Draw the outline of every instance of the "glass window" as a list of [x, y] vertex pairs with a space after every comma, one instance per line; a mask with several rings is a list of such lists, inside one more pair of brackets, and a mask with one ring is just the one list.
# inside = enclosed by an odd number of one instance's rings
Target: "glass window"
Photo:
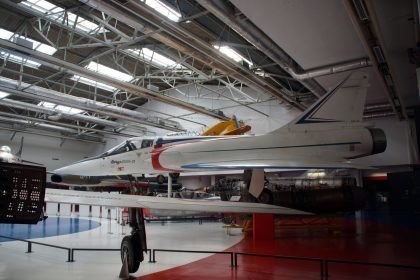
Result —
[[127, 152], [131, 150], [132, 150], [129, 144], [129, 141], [126, 141], [106, 152], [103, 156], [108, 156], [117, 154]]
[[149, 147], [153, 146], [153, 140], [149, 139], [144, 139], [142, 142], [141, 148], [143, 148], [141, 149]]

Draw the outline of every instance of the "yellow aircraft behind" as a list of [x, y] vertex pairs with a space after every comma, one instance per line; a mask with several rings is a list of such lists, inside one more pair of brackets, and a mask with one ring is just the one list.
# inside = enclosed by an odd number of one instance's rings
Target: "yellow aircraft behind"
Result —
[[245, 133], [251, 130], [251, 126], [247, 125], [239, 126], [239, 124], [237, 120], [235, 115], [233, 115], [229, 121], [222, 121], [213, 126], [202, 133], [201, 132], [200, 136], [217, 136], [236, 135], [240, 135]]

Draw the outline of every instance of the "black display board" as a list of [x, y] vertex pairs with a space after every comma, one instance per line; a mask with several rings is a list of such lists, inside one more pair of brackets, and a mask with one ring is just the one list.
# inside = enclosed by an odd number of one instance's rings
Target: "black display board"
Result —
[[0, 162], [0, 223], [36, 224], [40, 219], [44, 203], [46, 183], [46, 171], [45, 167]]

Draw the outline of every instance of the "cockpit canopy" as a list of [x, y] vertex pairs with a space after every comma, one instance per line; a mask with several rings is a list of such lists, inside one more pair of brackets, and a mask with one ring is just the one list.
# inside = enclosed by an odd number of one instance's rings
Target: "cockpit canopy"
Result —
[[153, 146], [154, 140], [151, 138], [134, 138], [125, 141], [122, 143], [104, 153], [102, 156], [108, 156], [126, 152], [136, 150], [147, 148]]
[[8, 146], [1, 146], [0, 149], [0, 151], [8, 153], [11, 153], [11, 148]]

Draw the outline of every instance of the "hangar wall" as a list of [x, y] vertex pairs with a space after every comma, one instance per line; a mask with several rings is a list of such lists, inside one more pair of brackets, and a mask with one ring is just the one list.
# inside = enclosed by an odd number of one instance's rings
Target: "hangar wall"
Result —
[[[244, 88], [241, 90], [258, 102], [262, 100], [270, 100], [270, 101], [252, 104], [249, 106], [263, 113], [270, 115], [270, 118], [258, 112], [240, 105], [237, 103], [221, 97], [209, 90], [202, 88], [201, 87], [198, 98], [195, 87], [190, 87], [186, 88], [182, 88], [182, 94], [175, 90], [168, 91], [168, 95], [172, 97], [212, 109], [218, 110], [220, 107], [227, 117], [235, 114], [239, 120], [243, 120], [247, 124], [252, 126], [251, 134], [264, 134], [280, 127], [298, 115], [300, 111], [290, 106], [287, 108], [277, 105], [282, 102], [278, 100], [272, 100], [264, 94], [257, 94], [248, 88]], [[216, 119], [198, 114], [190, 115], [188, 111], [169, 105], [151, 100], [142, 107], [147, 109], [158, 110], [169, 114], [178, 115], [186, 114], [185, 118], [193, 120], [211, 126], [217, 122]], [[204, 127], [190, 122], [180, 121], [184, 128], [191, 131], [204, 130]], [[157, 135], [161, 135], [165, 132], [156, 129]], [[207, 86], [213, 90], [219, 89], [214, 86]]]
[[0, 146], [5, 145], [9, 146], [15, 154], [18, 150], [20, 145], [21, 137], [24, 136], [24, 142], [22, 156], [23, 159], [43, 164], [49, 170], [53, 170], [71, 163], [96, 154], [103, 150], [103, 144], [99, 144], [70, 140], [66, 140], [60, 147], [61, 141], [60, 139], [23, 133], [17, 133], [11, 141], [12, 132], [0, 130]]
[[[14, 153], [18, 150], [21, 135], [25, 136], [23, 155], [24, 159], [42, 163], [50, 170], [66, 165], [78, 160], [101, 153], [122, 142], [126, 138], [120, 137], [107, 138], [106, 144], [97, 144], [67, 140], [60, 146], [62, 140], [49, 137], [19, 133], [11, 140], [12, 132], [6, 131], [0, 131], [0, 145], [10, 145]], [[300, 112], [296, 109], [279, 107], [277, 99], [252, 105], [258, 111], [269, 114], [270, 118], [248, 108], [241, 106], [234, 102], [227, 100], [201, 99], [205, 96], [214, 95], [211, 91], [203, 89], [200, 93], [200, 98], [180, 94], [174, 90], [169, 93], [171, 96], [190, 101], [209, 108], [222, 108], [226, 115], [235, 114], [241, 120], [252, 126], [251, 134], [263, 134], [280, 127], [296, 117]], [[384, 129], [388, 142], [387, 150], [383, 153], [358, 160], [359, 164], [377, 166], [388, 166], [414, 164], [418, 162], [415, 156], [414, 147], [411, 136], [413, 133], [407, 121], [399, 121], [394, 118], [383, 118], [369, 121], [377, 127]], [[171, 114], [176, 115], [189, 112], [169, 105], [150, 101], [144, 107], [148, 109], [154, 109]], [[195, 114], [185, 117], [210, 126], [218, 122], [213, 118]], [[205, 127], [194, 123], [181, 121], [186, 130], [201, 132]], [[150, 128], [150, 135], [165, 135], [167, 131]], [[265, 100], [265, 96], [258, 96], [247, 89], [242, 89], [253, 98]], [[184, 92], [193, 92], [193, 89], [185, 89]]]

